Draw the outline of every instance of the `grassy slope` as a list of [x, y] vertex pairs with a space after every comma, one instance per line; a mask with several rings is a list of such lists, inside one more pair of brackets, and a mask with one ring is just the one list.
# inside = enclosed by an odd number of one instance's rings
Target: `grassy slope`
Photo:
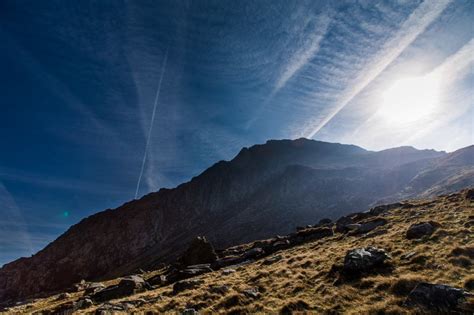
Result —
[[[389, 223], [376, 229], [373, 236], [352, 236], [337, 234], [331, 237], [278, 252], [273, 255], [282, 257], [279, 261], [269, 264], [264, 263], [265, 258], [248, 265], [237, 268], [235, 273], [224, 275], [222, 270], [196, 277], [205, 281], [197, 289], [184, 291], [176, 295], [172, 294], [172, 286], [168, 286], [110, 302], [142, 300], [143, 305], [133, 308], [134, 311], [154, 311], [158, 312], [181, 311], [188, 307], [193, 307], [201, 311], [218, 312], [240, 311], [257, 312], [279, 312], [285, 309], [304, 309], [317, 313], [342, 313], [353, 314], [385, 312], [406, 313], [415, 311], [401, 306], [410, 289], [417, 281], [424, 280], [435, 283], [443, 283], [462, 288], [469, 280], [474, 281], [473, 271], [474, 259], [466, 254], [459, 255], [463, 248], [469, 247], [474, 248], [474, 203], [466, 199], [463, 194], [455, 194], [448, 196], [442, 196], [430, 201], [410, 201], [417, 206], [410, 209], [393, 209], [385, 215]], [[342, 263], [346, 250], [369, 245], [376, 246], [387, 250], [392, 257], [393, 271], [385, 274], [374, 274], [352, 282], [335, 285], [336, 275], [330, 273], [332, 265]], [[432, 236], [424, 240], [407, 240], [404, 235], [408, 227], [413, 223], [431, 220], [438, 222], [442, 225]], [[68, 300], [76, 300], [82, 293], [74, 293], [67, 300], [55, 301], [57, 295], [12, 309], [19, 312], [31, 312], [54, 308]], [[209, 286], [226, 285], [231, 289], [225, 294], [212, 293]], [[247, 297], [242, 291], [250, 288], [258, 288], [260, 296], [256, 298]], [[417, 253], [409, 259], [403, 259], [403, 255], [413, 252]], [[95, 311], [96, 306], [80, 311], [85, 313]]]

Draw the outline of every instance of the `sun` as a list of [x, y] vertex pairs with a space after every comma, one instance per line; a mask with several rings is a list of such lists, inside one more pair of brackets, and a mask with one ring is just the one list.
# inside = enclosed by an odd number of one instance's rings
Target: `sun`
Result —
[[382, 93], [382, 105], [376, 113], [386, 121], [398, 123], [412, 123], [421, 121], [428, 117], [435, 112], [439, 104], [439, 91], [440, 89], [438, 76], [432, 75], [404, 78], [397, 80], [388, 88]]

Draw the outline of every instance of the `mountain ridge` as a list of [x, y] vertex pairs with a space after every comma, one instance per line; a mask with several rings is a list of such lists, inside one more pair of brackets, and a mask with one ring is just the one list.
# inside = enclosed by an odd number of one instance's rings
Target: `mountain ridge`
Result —
[[[221, 247], [248, 240], [286, 232], [301, 223], [329, 216], [334, 217], [366, 207], [388, 196], [409, 197], [412, 192], [402, 192], [408, 179], [413, 179], [422, 169], [429, 168], [434, 161], [448, 157], [452, 154], [428, 150], [404, 149], [379, 153], [351, 145], [335, 144], [305, 139], [291, 140], [270, 140], [264, 144], [242, 149], [233, 160], [218, 162], [188, 182], [171, 189], [163, 189], [126, 203], [115, 209], [107, 209], [82, 220], [38, 253], [29, 258], [23, 258], [5, 265], [0, 270], [0, 298], [14, 299], [61, 289], [83, 279], [109, 278], [125, 274], [142, 267], [147, 268], [172, 259], [193, 235], [208, 235], [209, 239]], [[472, 163], [467, 165], [454, 165], [456, 171], [473, 168]], [[472, 155], [473, 148], [468, 148], [455, 156]], [[397, 179], [389, 178], [390, 174], [397, 174]], [[48, 278], [59, 279], [51, 284]], [[451, 173], [440, 176], [449, 177]]]

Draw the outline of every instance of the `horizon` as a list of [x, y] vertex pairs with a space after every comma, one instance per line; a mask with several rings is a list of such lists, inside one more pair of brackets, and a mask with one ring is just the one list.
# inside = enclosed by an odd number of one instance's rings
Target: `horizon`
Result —
[[6, 0], [0, 3], [0, 36], [5, 47], [0, 53], [2, 91], [1, 116], [3, 153], [0, 157], [0, 266], [15, 259], [34, 254], [81, 219], [97, 212], [164, 188], [174, 187], [191, 179], [218, 161], [231, 159], [243, 148], [274, 139], [296, 139], [302, 137], [318, 141], [355, 145], [372, 152], [405, 146], [423, 150], [453, 152], [474, 144], [474, 71], [474, 38], [473, 34], [474, 0], [346, 2], [276, 1], [211, 2], [169, 1], [116, 3], [112, 1], [69, 3]]

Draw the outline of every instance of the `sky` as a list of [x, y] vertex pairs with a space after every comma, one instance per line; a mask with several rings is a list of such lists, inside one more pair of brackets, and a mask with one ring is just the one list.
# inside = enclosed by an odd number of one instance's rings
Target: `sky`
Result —
[[286, 1], [266, 0], [166, 1], [144, 0], [137, 1], [103, 0], [62, 1], [2, 0], [0, 4], [0, 190], [0, 265], [20, 257], [33, 254], [83, 218], [101, 210], [116, 207], [127, 201], [163, 187], [172, 187], [193, 177], [217, 161], [231, 159], [243, 147], [273, 139], [306, 137], [324, 141], [355, 144], [371, 150], [407, 145], [450, 152], [474, 143], [474, 71], [474, 0], [390, 1]]

